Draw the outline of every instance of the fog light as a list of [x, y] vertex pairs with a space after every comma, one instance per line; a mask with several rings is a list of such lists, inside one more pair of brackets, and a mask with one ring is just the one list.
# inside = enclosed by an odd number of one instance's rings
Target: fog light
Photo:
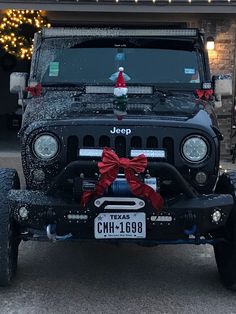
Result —
[[88, 219], [88, 215], [84, 215], [74, 214], [68, 214], [67, 216], [69, 220], [87, 220]]
[[204, 172], [199, 172], [197, 173], [195, 178], [197, 183], [200, 184], [205, 184], [207, 179], [207, 174]]
[[22, 219], [27, 219], [28, 217], [28, 211], [26, 207], [24, 206], [19, 209], [19, 214]]
[[215, 211], [212, 215], [212, 222], [217, 223], [221, 220], [222, 215], [220, 211], [219, 210], [215, 210]]
[[35, 170], [33, 172], [33, 178], [35, 182], [39, 183], [44, 181], [45, 179], [45, 174], [43, 170], [39, 169]]

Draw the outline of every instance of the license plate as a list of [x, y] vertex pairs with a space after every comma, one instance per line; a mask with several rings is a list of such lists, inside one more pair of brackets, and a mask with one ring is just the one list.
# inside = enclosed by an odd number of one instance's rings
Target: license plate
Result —
[[118, 238], [135, 239], [146, 238], [146, 213], [131, 213], [101, 213], [95, 218], [94, 225], [94, 233], [96, 239], [111, 239]]

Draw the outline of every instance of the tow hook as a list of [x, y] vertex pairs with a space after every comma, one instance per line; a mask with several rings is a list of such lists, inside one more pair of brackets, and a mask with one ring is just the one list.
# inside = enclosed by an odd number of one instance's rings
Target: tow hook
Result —
[[68, 239], [72, 237], [72, 234], [70, 233], [66, 235], [60, 236], [57, 235], [55, 231], [54, 232], [56, 226], [54, 225], [49, 224], [46, 228], [46, 231], [48, 239], [53, 242], [59, 241], [63, 241]]

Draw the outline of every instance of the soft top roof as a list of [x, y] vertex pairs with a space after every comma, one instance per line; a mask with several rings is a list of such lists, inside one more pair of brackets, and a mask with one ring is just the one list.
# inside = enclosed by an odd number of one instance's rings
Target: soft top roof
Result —
[[42, 35], [44, 38], [67, 37], [109, 37], [124, 37], [128, 36], [135, 37], [167, 37], [196, 37], [200, 35], [198, 29], [190, 28], [179, 28], [171, 29], [173, 28], [159, 29], [160, 28], [154, 29], [130, 29], [108, 28], [52, 28], [46, 29], [46, 28], [42, 30]]

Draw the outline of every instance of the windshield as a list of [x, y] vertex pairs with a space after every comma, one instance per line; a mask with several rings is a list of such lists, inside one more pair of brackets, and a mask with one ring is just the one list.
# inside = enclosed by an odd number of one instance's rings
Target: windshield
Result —
[[198, 54], [194, 47], [194, 43], [189, 40], [178, 41], [174, 40], [146, 39], [99, 39], [95, 40], [61, 39], [45, 39], [41, 47], [40, 59], [38, 65], [38, 70], [40, 73], [40, 80], [43, 85], [63, 84], [109, 85], [114, 85], [118, 75], [118, 70], [120, 66], [124, 67], [124, 77], [128, 85], [155, 85], [161, 83], [171, 84], [176, 83], [200, 83], [201, 79], [200, 75]]

